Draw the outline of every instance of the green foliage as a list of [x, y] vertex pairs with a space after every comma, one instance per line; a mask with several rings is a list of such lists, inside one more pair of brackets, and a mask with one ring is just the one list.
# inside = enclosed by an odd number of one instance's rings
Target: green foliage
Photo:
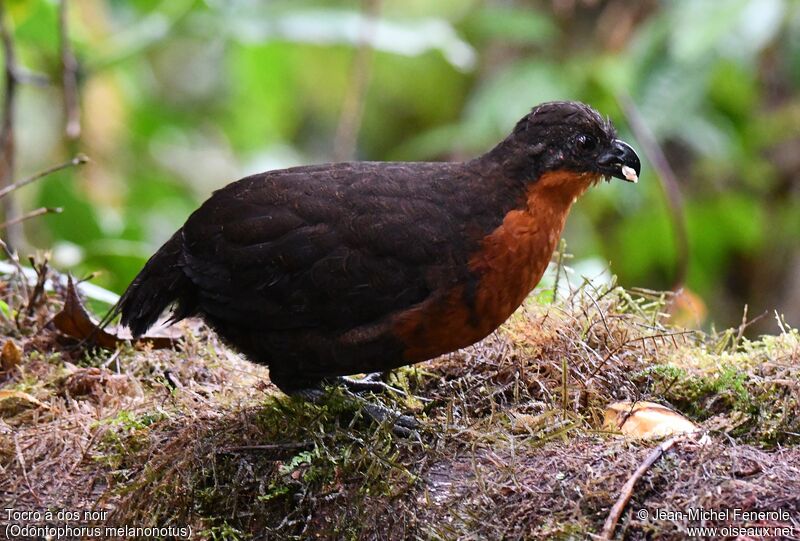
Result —
[[691, 352], [676, 352], [668, 362], [648, 367], [633, 377], [648, 384], [648, 389], [696, 420], [704, 422], [707, 428], [723, 431], [740, 441], [750, 441], [767, 448], [791, 442], [797, 435], [798, 417], [790, 413], [799, 406], [792, 389], [797, 378], [795, 365], [790, 362], [777, 365], [768, 359], [794, 356], [798, 342], [797, 330], [790, 330], [778, 335], [762, 337], [758, 340], [751, 341], [739, 338], [737, 329], [729, 329], [703, 347], [693, 347]]
[[200, 536], [215, 541], [238, 541], [251, 538], [251, 536], [245, 534], [227, 523], [227, 521], [221, 521], [221, 524], [198, 532]]
[[119, 425], [122, 431], [129, 432], [143, 429], [157, 422], [165, 419], [166, 415], [161, 412], [148, 412], [137, 414], [128, 410], [121, 410], [115, 418], [107, 420], [107, 423], [114, 425]]

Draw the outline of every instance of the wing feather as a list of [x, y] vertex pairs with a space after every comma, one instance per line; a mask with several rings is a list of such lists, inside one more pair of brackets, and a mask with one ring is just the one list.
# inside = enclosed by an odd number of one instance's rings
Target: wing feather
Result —
[[[219, 190], [184, 225], [184, 252], [181, 263], [185, 274], [198, 286], [200, 309], [209, 316], [249, 328], [270, 330], [321, 327], [327, 330], [347, 330], [367, 324], [423, 301], [445, 281], [454, 281], [466, 266], [463, 232], [455, 215], [463, 211], [448, 191], [437, 191], [430, 183], [450, 181], [460, 173], [456, 164], [428, 164], [425, 173], [401, 165], [379, 170], [377, 165], [363, 162], [322, 167], [299, 168], [249, 177]], [[424, 185], [417, 180], [420, 176], [428, 180]]]

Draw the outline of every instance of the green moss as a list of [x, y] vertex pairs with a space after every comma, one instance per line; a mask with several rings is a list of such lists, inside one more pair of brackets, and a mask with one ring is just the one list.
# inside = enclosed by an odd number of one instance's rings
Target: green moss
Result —
[[213, 526], [209, 528], [196, 532], [200, 538], [208, 539], [212, 541], [242, 541], [253, 538], [251, 535], [247, 535], [240, 530], [233, 527], [226, 521], [222, 521], [222, 524]]

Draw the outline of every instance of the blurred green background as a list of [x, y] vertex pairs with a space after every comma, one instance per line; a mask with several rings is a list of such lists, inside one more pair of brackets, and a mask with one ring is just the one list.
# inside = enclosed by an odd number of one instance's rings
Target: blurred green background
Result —
[[[582, 99], [613, 119], [623, 137], [638, 147], [617, 98], [629, 94], [675, 170], [683, 198], [691, 253], [686, 285], [702, 300], [716, 326], [739, 324], [745, 302], [753, 315], [778, 308], [794, 326], [800, 321], [800, 5], [790, 0], [579, 1], [367, 0], [361, 2], [220, 0], [84, 0], [69, 2], [69, 36], [79, 63], [82, 134], [76, 142], [65, 138], [57, 1], [17, 0], [4, 3], [22, 67], [48, 76], [51, 84], [20, 86], [17, 106], [18, 178], [83, 152], [93, 160], [86, 166], [52, 175], [18, 192], [21, 207], [60, 206], [65, 211], [26, 222], [23, 254], [33, 248], [52, 250], [55, 266], [80, 274], [101, 271], [95, 282], [120, 292], [150, 255], [213, 190], [247, 174], [273, 168], [350, 158], [369, 160], [442, 160], [468, 158], [491, 148], [536, 103], [555, 99]], [[572, 212], [565, 235], [577, 269], [609, 266], [622, 285], [666, 290], [676, 284], [676, 235], [655, 171], [645, 162], [639, 186], [616, 181], [591, 190]], [[761, 321], [765, 329], [775, 330], [771, 316]]]

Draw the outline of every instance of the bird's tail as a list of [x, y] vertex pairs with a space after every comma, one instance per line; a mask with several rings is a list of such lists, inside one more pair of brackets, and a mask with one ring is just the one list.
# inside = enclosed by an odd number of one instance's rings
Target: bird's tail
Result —
[[104, 319], [109, 321], [121, 313], [121, 323], [129, 328], [134, 337], [142, 336], [156, 321], [164, 310], [171, 304], [175, 303], [171, 321], [178, 321], [192, 314], [195, 310], [195, 287], [182, 270], [180, 265], [182, 238], [182, 230], [179, 229], [148, 261], [126, 290], [115, 307]]

